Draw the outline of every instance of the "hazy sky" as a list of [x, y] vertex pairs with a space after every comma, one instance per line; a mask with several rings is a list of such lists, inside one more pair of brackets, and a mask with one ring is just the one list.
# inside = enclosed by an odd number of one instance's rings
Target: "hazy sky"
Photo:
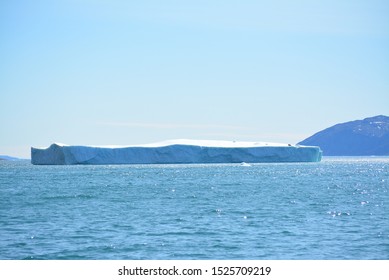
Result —
[[265, 141], [296, 143], [316, 132], [334, 124], [381, 114], [389, 116], [389, 1], [338, 1], [237, 1], [179, 1], [59, 0], [35, 1], [12, 0], [0, 2], [0, 153], [28, 158], [31, 146], [47, 146], [54, 142], [84, 145], [115, 145], [138, 144], [178, 138]]

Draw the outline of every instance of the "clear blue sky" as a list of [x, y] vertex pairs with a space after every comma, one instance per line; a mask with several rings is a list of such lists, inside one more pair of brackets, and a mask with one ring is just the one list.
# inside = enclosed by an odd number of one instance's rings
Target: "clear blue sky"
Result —
[[11, 0], [0, 2], [0, 153], [28, 158], [31, 146], [47, 146], [54, 142], [76, 145], [114, 145], [139, 144], [178, 138], [236, 140], [251, 140], [296, 143], [316, 132], [334, 124], [381, 114], [389, 116], [389, 1], [365, 0], [335, 1], [205, 1], [201, 0], [189, 1], [50, 0], [44, 1]]

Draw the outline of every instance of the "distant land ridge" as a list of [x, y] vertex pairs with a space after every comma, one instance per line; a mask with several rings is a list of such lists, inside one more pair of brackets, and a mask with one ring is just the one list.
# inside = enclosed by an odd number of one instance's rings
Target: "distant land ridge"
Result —
[[5, 155], [0, 155], [0, 160], [19, 160], [19, 158], [9, 156]]
[[389, 155], [389, 117], [382, 115], [362, 119], [338, 124], [323, 130], [300, 142], [297, 144], [319, 146], [321, 147], [324, 156], [385, 156]]

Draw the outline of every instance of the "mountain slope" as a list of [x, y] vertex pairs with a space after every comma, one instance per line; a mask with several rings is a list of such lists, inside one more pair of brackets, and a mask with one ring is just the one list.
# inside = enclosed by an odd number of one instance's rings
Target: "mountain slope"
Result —
[[364, 119], [338, 124], [323, 130], [302, 141], [297, 144], [320, 146], [323, 151], [323, 156], [364, 156], [377, 155], [375, 156], [389, 155], [389, 117], [381, 115]]

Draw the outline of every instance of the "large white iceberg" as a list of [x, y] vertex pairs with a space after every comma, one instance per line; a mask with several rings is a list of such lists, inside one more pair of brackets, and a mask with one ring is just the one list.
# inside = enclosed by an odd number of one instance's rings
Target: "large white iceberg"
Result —
[[151, 144], [120, 147], [116, 146], [70, 146], [56, 143], [47, 148], [31, 148], [31, 160], [32, 164], [43, 165], [61, 165], [84, 164], [171, 164], [210, 163], [239, 163], [243, 162], [250, 163], [273, 162], [317, 162], [321, 160], [322, 152], [319, 147], [272, 143], [256, 142], [225, 141], [203, 140], [184, 140], [174, 140]]

